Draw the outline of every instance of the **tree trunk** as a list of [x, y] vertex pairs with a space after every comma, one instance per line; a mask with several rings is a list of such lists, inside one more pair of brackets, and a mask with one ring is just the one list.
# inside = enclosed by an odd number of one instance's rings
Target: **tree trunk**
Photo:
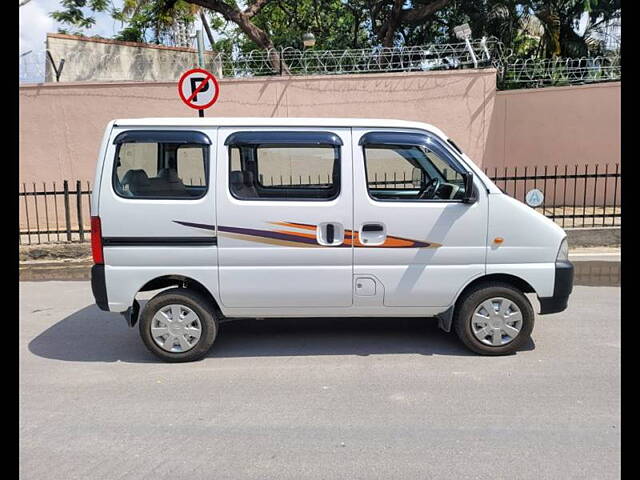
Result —
[[401, 9], [405, 2], [402, 0], [395, 0], [388, 18], [381, 26], [377, 35], [379, 39], [384, 47], [393, 47], [396, 32], [401, 25], [406, 24], [416, 24], [422, 22], [431, 15], [451, 2], [451, 0], [433, 0], [429, 3], [416, 7], [408, 9]]
[[549, 8], [545, 8], [534, 13], [539, 18], [543, 25], [546, 50], [545, 56], [549, 58], [555, 58], [561, 54], [560, 41], [560, 20], [558, 15]]
[[282, 59], [280, 54], [275, 48], [267, 33], [255, 25], [251, 20], [269, 0], [259, 0], [247, 8], [244, 12], [239, 9], [228, 4], [222, 0], [185, 0], [188, 2], [219, 13], [228, 21], [235, 23], [258, 47], [267, 50], [270, 64], [275, 71], [285, 74], [290, 74], [289, 69]]
[[394, 3], [388, 19], [383, 26], [381, 30], [382, 37], [381, 39], [383, 47], [392, 48], [394, 45], [395, 34], [400, 24], [400, 18], [402, 11], [402, 6], [405, 0], [394, 0]]

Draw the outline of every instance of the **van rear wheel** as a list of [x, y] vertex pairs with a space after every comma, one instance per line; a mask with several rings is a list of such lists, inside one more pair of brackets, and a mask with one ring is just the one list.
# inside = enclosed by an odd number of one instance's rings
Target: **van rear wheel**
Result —
[[197, 360], [207, 354], [215, 339], [218, 331], [216, 319], [213, 312], [213, 307], [208, 300], [198, 293], [184, 288], [174, 288], [160, 293], [147, 302], [140, 319], [139, 328], [141, 337], [146, 347], [156, 356], [167, 362], [187, 362]]
[[471, 289], [458, 303], [454, 316], [454, 328], [457, 335], [467, 348], [482, 355], [506, 355], [516, 351], [529, 340], [534, 324], [535, 315], [531, 304], [527, 298], [521, 291], [506, 283], [485, 283]]

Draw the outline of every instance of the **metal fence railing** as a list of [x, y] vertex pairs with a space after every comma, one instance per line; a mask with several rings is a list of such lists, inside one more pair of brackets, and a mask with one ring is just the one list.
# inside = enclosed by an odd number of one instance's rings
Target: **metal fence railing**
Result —
[[75, 190], [70, 189], [70, 181], [64, 180], [61, 185], [53, 182], [49, 188], [45, 183], [39, 184], [33, 183], [29, 185], [22, 183], [19, 193], [20, 224], [19, 243], [25, 245], [48, 243], [75, 242], [84, 242], [90, 238], [90, 201], [91, 189], [90, 182], [75, 181]]
[[[544, 202], [537, 210], [564, 228], [577, 228], [621, 226], [621, 190], [620, 185], [621, 171], [617, 163], [603, 165], [522, 167], [485, 169], [485, 173], [507, 194], [523, 202], [528, 191], [536, 187], [544, 193]], [[31, 245], [88, 241], [90, 237], [90, 204], [91, 186], [89, 181], [82, 182], [78, 180], [73, 184], [67, 181], [57, 184], [21, 184], [19, 193], [20, 201], [20, 245]], [[404, 175], [390, 173], [370, 180], [373, 186], [389, 186], [393, 188], [413, 188], [411, 179]], [[314, 185], [316, 179], [292, 178], [289, 185]], [[271, 180], [264, 185], [288, 185], [285, 179]], [[449, 176], [449, 181], [456, 182], [455, 176]]]
[[[322, 50], [288, 48], [229, 53], [219, 52], [206, 52], [205, 66], [217, 75], [230, 78], [281, 75], [332, 75], [385, 72], [410, 72], [478, 68], [496, 68], [498, 89], [543, 87], [553, 85], [569, 85], [617, 80], [621, 78], [620, 58], [617, 53], [596, 57], [543, 59], [518, 57], [494, 37], [466, 42], [388, 48], [380, 47], [362, 49]], [[182, 72], [198, 65], [198, 53], [153, 57], [146, 53], [120, 53], [116, 51], [102, 55], [78, 49], [54, 60], [63, 64], [53, 68], [52, 57], [45, 51], [33, 52], [19, 58], [19, 82], [24, 83], [36, 83], [56, 79], [60, 81], [100, 81], [106, 78], [110, 81], [176, 81]], [[52, 76], [52, 71], [57, 69], [56, 75]]]
[[485, 172], [503, 192], [523, 202], [528, 191], [536, 187], [544, 193], [544, 202], [535, 209], [565, 228], [577, 228], [621, 226], [621, 174], [620, 167], [617, 163], [612, 165], [608, 164], [601, 165], [565, 166], [522, 167], [485, 169]]

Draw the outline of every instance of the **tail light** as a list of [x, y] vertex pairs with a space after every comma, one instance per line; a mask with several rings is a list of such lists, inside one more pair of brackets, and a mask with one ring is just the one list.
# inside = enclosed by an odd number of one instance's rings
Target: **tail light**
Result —
[[100, 217], [96, 216], [91, 216], [91, 244], [93, 260], [94, 264], [104, 264], [103, 250], [102, 239], [101, 224]]

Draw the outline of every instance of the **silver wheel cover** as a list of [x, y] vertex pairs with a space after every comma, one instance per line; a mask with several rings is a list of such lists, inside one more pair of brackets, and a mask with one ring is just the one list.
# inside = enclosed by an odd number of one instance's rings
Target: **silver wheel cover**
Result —
[[202, 325], [200, 319], [194, 311], [185, 305], [176, 304], [172, 304], [161, 307], [154, 316], [151, 323], [151, 335], [155, 343], [164, 350], [173, 353], [183, 353], [193, 348], [198, 342], [202, 333]]
[[519, 334], [523, 324], [523, 318], [522, 313], [516, 304], [511, 300], [501, 297], [495, 297], [482, 302], [475, 310], [471, 319], [471, 328], [474, 335], [480, 342], [487, 345], [496, 347], [503, 346], [512, 342]]

